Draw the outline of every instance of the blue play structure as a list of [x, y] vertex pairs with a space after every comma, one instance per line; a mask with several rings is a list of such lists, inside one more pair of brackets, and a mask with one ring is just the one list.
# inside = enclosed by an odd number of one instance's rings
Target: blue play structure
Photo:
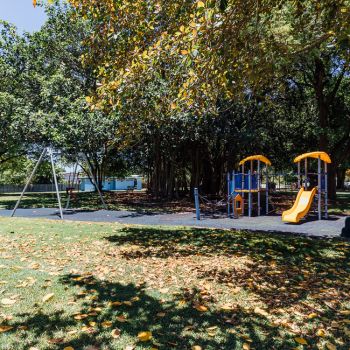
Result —
[[[248, 197], [248, 217], [252, 216], [253, 204], [252, 198], [254, 193], [257, 193], [257, 206], [258, 204], [257, 213], [259, 217], [261, 214], [261, 192], [266, 192], [266, 214], [268, 214], [268, 167], [272, 164], [267, 158], [261, 155], [253, 155], [241, 160], [239, 164], [241, 172], [237, 173], [234, 171], [227, 173], [227, 186], [228, 190], [227, 195], [227, 213], [229, 217], [233, 214], [234, 218], [244, 214], [245, 210], [244, 206], [245, 202], [244, 198], [246, 193]], [[265, 164], [265, 170], [266, 168], [265, 177], [266, 177], [265, 186], [262, 183], [262, 170], [261, 163]], [[249, 170], [245, 173], [246, 164], [248, 161], [250, 165]], [[254, 166], [255, 162], [257, 162], [256, 166]]]
[[235, 191], [244, 190], [249, 190], [249, 184], [250, 182], [249, 177], [251, 177], [251, 189], [253, 190], [257, 190], [258, 188], [258, 176], [255, 172], [255, 174], [249, 174], [236, 173], [232, 172], [229, 176], [229, 192], [231, 193]]

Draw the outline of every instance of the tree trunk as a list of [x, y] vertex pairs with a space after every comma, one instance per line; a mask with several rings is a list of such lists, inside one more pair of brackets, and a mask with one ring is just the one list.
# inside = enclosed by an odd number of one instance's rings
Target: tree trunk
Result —
[[[319, 135], [319, 150], [329, 153], [329, 142], [327, 132], [327, 128], [329, 124], [329, 107], [325, 91], [326, 78], [325, 69], [323, 61], [319, 57], [315, 60], [314, 83], [314, 89], [316, 98], [316, 102], [318, 113], [319, 124], [321, 131]], [[328, 171], [328, 194], [330, 199], [335, 200], [336, 198], [336, 165], [333, 159], [333, 163], [329, 164]]]
[[345, 186], [345, 181], [346, 169], [338, 167], [337, 172], [337, 189], [339, 189], [344, 190]]

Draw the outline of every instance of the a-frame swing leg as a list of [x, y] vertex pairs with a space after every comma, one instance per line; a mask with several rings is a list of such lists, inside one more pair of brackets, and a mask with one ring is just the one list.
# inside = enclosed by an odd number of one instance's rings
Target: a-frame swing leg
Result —
[[60, 216], [63, 221], [63, 212], [61, 203], [61, 199], [60, 197], [58, 185], [56, 172], [54, 163], [52, 150], [50, 148], [49, 152], [52, 169], [53, 177], [54, 177], [54, 181], [56, 192], [57, 199], [59, 207]]
[[44, 148], [37, 162], [34, 167], [32, 172], [29, 177], [17, 202], [12, 212], [11, 216], [12, 218], [15, 214], [24, 195], [28, 188], [28, 187], [32, 180], [38, 168], [47, 152], [47, 148]]

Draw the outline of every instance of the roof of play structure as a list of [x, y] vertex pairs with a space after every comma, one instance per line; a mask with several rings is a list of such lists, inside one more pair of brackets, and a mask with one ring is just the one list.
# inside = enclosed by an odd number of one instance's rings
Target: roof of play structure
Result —
[[303, 154], [298, 156], [294, 159], [294, 163], [300, 162], [302, 160], [308, 158], [314, 158], [318, 159], [319, 158], [323, 161], [327, 163], [331, 163], [331, 160], [329, 156], [326, 152], [318, 151], [314, 152], [311, 152]]
[[251, 155], [253, 156], [249, 156], [240, 161], [239, 165], [241, 165], [248, 161], [258, 160], [270, 166], [271, 164], [270, 160], [265, 157], [266, 156], [260, 155]]

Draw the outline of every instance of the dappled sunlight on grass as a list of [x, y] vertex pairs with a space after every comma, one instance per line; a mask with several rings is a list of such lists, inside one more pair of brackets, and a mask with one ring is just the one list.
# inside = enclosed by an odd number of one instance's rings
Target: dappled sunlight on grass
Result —
[[0, 339], [3, 349], [27, 349], [31, 346], [41, 349], [61, 349], [71, 345], [75, 350], [90, 346], [94, 349], [189, 349], [196, 344], [205, 349], [292, 349], [305, 340], [311, 349], [324, 348], [327, 343], [336, 345], [337, 349], [346, 349], [350, 340], [349, 321], [350, 313], [349, 242], [341, 240], [310, 239], [296, 236], [206, 229], [159, 228], [99, 223], [66, 222], [18, 219], [1, 219], [0, 232], [0, 289], [2, 293], [0, 300]]

